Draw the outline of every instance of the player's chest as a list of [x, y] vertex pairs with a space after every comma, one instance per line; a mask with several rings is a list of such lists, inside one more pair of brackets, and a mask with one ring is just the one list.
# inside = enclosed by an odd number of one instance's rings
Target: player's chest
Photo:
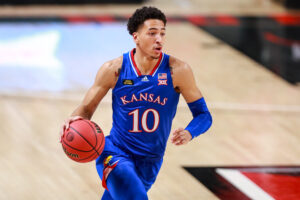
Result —
[[163, 92], [167, 90], [172, 89], [173, 85], [170, 76], [169, 78], [167, 73], [158, 73], [156, 76], [144, 75], [136, 77], [132, 76], [125, 77], [127, 76], [120, 77], [120, 81], [118, 87], [118, 91], [122, 93], [127, 92], [133, 91], [148, 90], [152, 90], [159, 92]]
[[147, 75], [138, 77], [130, 77], [132, 78], [126, 77], [122, 78], [119, 82], [118, 88], [114, 88], [114, 96], [121, 105], [126, 106], [146, 105], [150, 103], [158, 106], [165, 106], [169, 100], [173, 97], [174, 90], [172, 84], [171, 79], [168, 79], [168, 75], [161, 75], [160, 73], [160, 77], [156, 76], [151, 76]]

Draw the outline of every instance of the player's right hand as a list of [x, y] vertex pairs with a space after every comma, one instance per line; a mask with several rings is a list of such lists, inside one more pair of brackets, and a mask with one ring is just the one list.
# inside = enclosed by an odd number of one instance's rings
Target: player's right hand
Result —
[[61, 138], [63, 137], [65, 130], [67, 130], [70, 126], [71, 123], [77, 120], [83, 119], [83, 117], [79, 116], [73, 116], [69, 118], [65, 120], [65, 121], [60, 130], [60, 141], [61, 143]]

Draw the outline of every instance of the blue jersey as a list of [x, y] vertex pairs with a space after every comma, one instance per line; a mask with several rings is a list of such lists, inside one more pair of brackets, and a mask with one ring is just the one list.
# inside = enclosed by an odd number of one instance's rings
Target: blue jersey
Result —
[[156, 65], [149, 75], [141, 75], [135, 63], [133, 55], [134, 49], [130, 52], [123, 54], [123, 61], [121, 71], [117, 82], [112, 92], [113, 122], [113, 126], [110, 133], [111, 141], [124, 150], [134, 155], [148, 157], [159, 158], [163, 156], [171, 129], [172, 121], [176, 113], [179, 98], [179, 94], [174, 90], [172, 80], [169, 63], [169, 55], [162, 53]]

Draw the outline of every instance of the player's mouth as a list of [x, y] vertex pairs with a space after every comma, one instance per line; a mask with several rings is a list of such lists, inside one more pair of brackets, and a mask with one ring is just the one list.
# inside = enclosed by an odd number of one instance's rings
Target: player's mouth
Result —
[[162, 49], [162, 47], [155, 47], [154, 51], [157, 53], [161, 53]]

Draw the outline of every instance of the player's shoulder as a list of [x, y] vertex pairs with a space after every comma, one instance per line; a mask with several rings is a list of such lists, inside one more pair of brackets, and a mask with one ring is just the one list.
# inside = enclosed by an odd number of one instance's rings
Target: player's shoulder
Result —
[[190, 71], [191, 69], [191, 68], [187, 62], [186, 64], [186, 62], [179, 59], [175, 57], [170, 55], [169, 58], [169, 64], [172, 69], [173, 73], [174, 74], [178, 73], [179, 74], [187, 72], [185, 71]]
[[117, 69], [121, 68], [123, 60], [123, 56], [120, 56], [116, 58], [108, 61], [103, 64], [101, 68], [104, 68], [105, 70], [112, 71], [119, 70]]
[[110, 60], [104, 63], [100, 68], [96, 76], [95, 84], [103, 84], [111, 88], [113, 88], [116, 82], [122, 65], [123, 58], [121, 55], [120, 57]]

